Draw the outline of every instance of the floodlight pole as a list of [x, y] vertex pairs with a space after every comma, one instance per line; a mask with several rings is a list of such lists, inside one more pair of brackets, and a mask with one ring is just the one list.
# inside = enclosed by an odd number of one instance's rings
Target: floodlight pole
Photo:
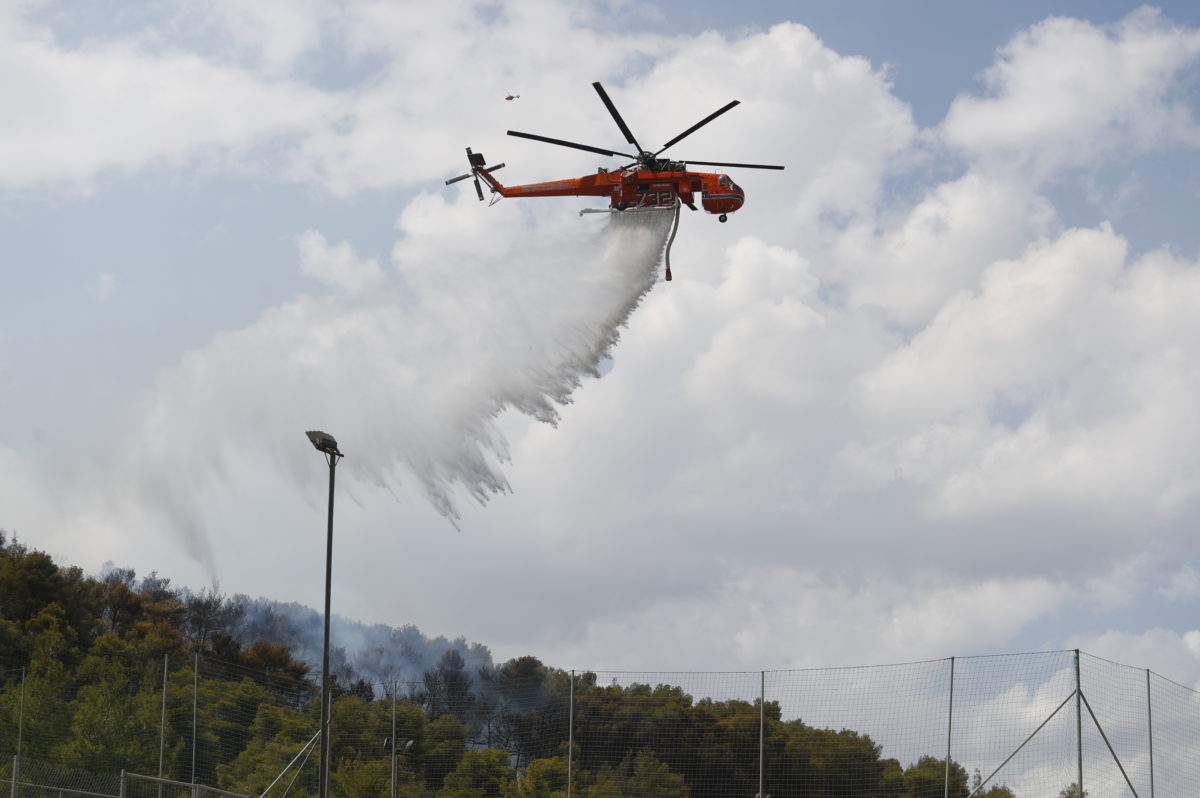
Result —
[[329, 716], [330, 676], [329, 669], [331, 598], [331, 570], [332, 562], [335, 472], [338, 461], [343, 457], [332, 436], [318, 431], [308, 431], [307, 435], [314, 446], [325, 455], [329, 466], [329, 483], [326, 562], [324, 600], [324, 623], [320, 725], [319, 798], [328, 798], [330, 745], [329, 740]]

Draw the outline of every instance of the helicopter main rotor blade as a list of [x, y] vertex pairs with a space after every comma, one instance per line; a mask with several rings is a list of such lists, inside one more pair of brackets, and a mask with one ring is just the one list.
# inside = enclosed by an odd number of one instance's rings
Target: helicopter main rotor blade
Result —
[[643, 152], [643, 148], [638, 143], [627, 126], [601, 84], [597, 81], [592, 84], [601, 99], [628, 142], [636, 147], [639, 153]]
[[637, 158], [635, 156], [604, 149], [553, 138], [532, 134], [509, 130], [508, 135], [582, 150], [608, 156], [613, 156], [620, 155], [624, 157]]
[[666, 149], [733, 108], [741, 103], [740, 101], [734, 100], [678, 135], [663, 145], [661, 149], [656, 152], [655, 157]]
[[699, 165], [741, 168], [781, 170], [786, 168], [781, 165], [773, 165], [753, 164], [739, 163], [717, 162], [697, 161], [684, 159], [684, 163], [691, 165]]

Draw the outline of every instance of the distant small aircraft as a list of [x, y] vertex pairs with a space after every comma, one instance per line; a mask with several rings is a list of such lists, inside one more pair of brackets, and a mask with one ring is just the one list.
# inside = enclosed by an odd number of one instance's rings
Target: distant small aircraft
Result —
[[520, 95], [516, 95], [510, 94], [505, 97], [505, 100], [510, 101], [520, 98]]

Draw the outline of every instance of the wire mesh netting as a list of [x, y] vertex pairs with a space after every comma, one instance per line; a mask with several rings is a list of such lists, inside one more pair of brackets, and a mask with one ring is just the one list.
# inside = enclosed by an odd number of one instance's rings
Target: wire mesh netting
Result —
[[242, 794], [211, 787], [207, 785], [190, 784], [161, 778], [125, 772], [121, 776], [120, 795], [124, 798], [208, 798], [215, 796], [222, 798], [251, 798]]
[[[193, 668], [178, 671], [169, 689], [169, 755], [162, 774], [177, 781], [210, 785], [239, 792], [239, 784], [273, 779], [306, 745], [319, 729], [319, 690], [310, 682], [291, 675], [198, 657]], [[299, 785], [316, 792], [315, 770]]]
[[1074, 696], [1075, 686], [1074, 652], [1062, 652], [958, 658], [953, 661], [954, 683], [954, 713], [951, 734], [951, 753], [970, 775], [979, 772], [982, 790], [1006, 786], [1016, 794], [1056, 796], [1078, 778], [1072, 768], [1076, 760]]
[[22, 707], [25, 671], [21, 668], [0, 670], [0, 768], [4, 767], [16, 753]]
[[685, 785], [693, 798], [712, 798], [719, 795], [755, 795], [758, 790], [761, 673], [658, 673], [604, 672], [584, 675], [576, 681], [573, 742], [577, 763], [576, 785], [616, 784], [623, 795], [644, 793], [678, 795]]
[[1200, 793], [1200, 693], [1151, 673], [1149, 714], [1152, 718], [1153, 735], [1147, 749], [1152, 752], [1154, 795], [1194, 795]]
[[[57, 762], [52, 762], [22, 755], [19, 767], [19, 788], [15, 794], [21, 798], [41, 798], [52, 795], [81, 796], [111, 796], [119, 793], [120, 773], [95, 772]], [[13, 764], [10, 760], [5, 768], [0, 768], [6, 786], [11, 791]]]
[[[1149, 672], [1072, 651], [957, 658], [895, 665], [760, 672], [573, 672], [551, 669], [532, 656], [472, 672], [452, 658], [412, 682], [333, 684], [329, 731], [330, 795], [410, 798], [874, 798], [1058, 798], [1195, 795], [1200, 781], [1200, 694]], [[320, 686], [303, 671], [232, 664], [197, 656], [186, 661], [128, 662], [69, 676], [64, 670], [0, 671], [0, 787], [16, 796], [123, 795], [132, 798], [178, 798], [217, 789], [240, 795], [317, 796]]]
[[1150, 743], [1152, 728], [1149, 713], [1149, 672], [1084, 654], [1080, 657], [1082, 705], [1080, 713], [1083, 750], [1084, 783], [1090, 790], [1109, 795], [1151, 795]]
[[160, 780], [155, 777], [146, 777], [139, 774], [130, 774], [126, 773], [123, 794], [126, 798], [193, 798], [191, 785], [164, 780]]
[[949, 674], [945, 661], [888, 666], [803, 670], [768, 674], [767, 699], [777, 696], [787, 737], [784, 745], [772, 746], [766, 768], [769, 794], [781, 796], [871, 794], [902, 794], [904, 768], [919, 765], [932, 772], [937, 770], [928, 760], [945, 756]]

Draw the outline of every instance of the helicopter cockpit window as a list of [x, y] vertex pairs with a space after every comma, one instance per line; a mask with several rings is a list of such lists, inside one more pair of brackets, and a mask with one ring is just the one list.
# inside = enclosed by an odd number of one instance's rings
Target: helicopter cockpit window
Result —
[[728, 187], [732, 184], [730, 178], [726, 175], [721, 175], [718, 180], [718, 184], [723, 187]]

